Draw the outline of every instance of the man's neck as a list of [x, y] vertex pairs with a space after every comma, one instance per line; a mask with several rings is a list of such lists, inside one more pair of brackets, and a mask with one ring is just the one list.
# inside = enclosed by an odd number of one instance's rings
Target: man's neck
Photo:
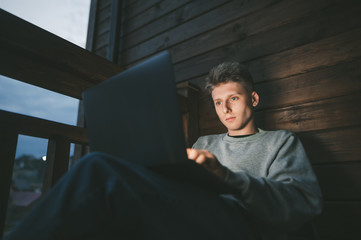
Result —
[[228, 135], [232, 137], [235, 136], [245, 136], [252, 135], [258, 132], [258, 129], [254, 126], [251, 127], [247, 129], [235, 130], [229, 130], [228, 128]]

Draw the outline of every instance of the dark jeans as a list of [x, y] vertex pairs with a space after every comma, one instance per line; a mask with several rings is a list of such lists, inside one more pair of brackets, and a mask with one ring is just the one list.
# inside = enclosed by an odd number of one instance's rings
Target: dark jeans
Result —
[[[205, 190], [195, 184], [184, 184], [179, 181], [161, 176], [141, 166], [101, 153], [92, 153], [82, 159], [55, 185], [22, 221], [18, 224], [10, 235], [8, 239], [47, 239], [158, 239], [253, 239], [253, 232], [249, 222], [244, 213], [243, 209], [233, 202], [225, 199], [213, 192]], [[183, 173], [186, 178], [187, 173]]]

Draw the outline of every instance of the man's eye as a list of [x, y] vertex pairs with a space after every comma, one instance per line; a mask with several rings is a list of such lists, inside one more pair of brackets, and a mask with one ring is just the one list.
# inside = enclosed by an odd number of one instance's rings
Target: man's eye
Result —
[[233, 101], [235, 101], [239, 98], [237, 97], [232, 97], [231, 100]]

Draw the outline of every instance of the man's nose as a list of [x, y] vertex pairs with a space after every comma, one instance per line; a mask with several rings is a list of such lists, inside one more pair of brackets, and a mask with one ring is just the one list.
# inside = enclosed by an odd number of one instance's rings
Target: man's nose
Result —
[[223, 113], [227, 113], [231, 111], [230, 105], [228, 101], [226, 101], [225, 104], [222, 105], [222, 109]]

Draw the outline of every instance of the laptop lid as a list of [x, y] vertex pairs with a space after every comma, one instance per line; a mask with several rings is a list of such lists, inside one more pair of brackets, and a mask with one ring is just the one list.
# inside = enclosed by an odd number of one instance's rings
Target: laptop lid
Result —
[[147, 166], [168, 163], [174, 163], [186, 161], [186, 156], [184, 136], [179, 108], [173, 71], [169, 52], [165, 51], [125, 71], [110, 78], [103, 82], [84, 91], [83, 98], [86, 126], [89, 138], [90, 150], [103, 152]]

